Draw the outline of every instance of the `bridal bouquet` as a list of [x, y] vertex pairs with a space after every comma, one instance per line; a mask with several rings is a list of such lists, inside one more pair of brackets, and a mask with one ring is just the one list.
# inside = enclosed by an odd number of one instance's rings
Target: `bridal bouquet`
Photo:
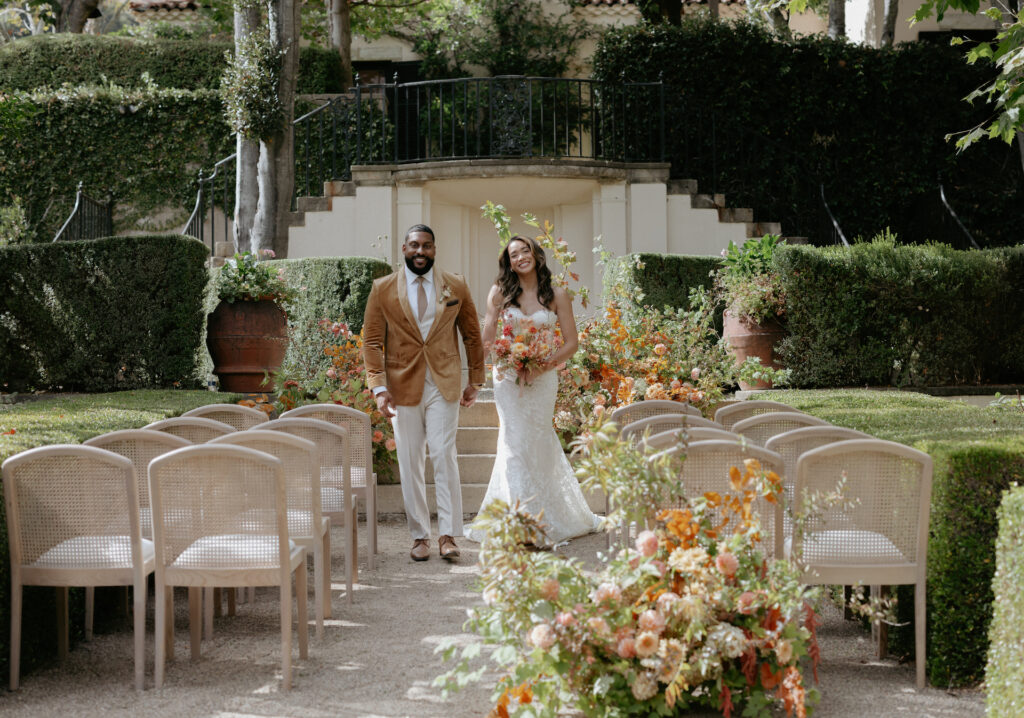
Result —
[[515, 318], [506, 310], [499, 319], [498, 334], [492, 347], [499, 370], [517, 375], [516, 384], [520, 383], [520, 375], [528, 371], [540, 368], [563, 343], [561, 331], [557, 326], [538, 325], [528, 318]]
[[553, 718], [573, 707], [587, 717], [668, 716], [699, 707], [717, 709], [724, 716], [772, 716], [779, 707], [791, 716], [805, 717], [818, 692], [806, 686], [804, 671], [816, 667], [818, 653], [814, 630], [817, 620], [809, 600], [816, 590], [802, 585], [800, 570], [788, 561], [766, 559], [754, 503], [758, 496], [779, 497], [781, 481], [752, 460], [729, 471], [730, 493], [707, 493], [662, 511], [648, 509], [651, 527], [597, 569], [555, 554], [530, 552], [525, 546], [543, 532], [542, 518], [496, 500], [476, 520], [487, 525], [480, 557], [483, 606], [471, 612], [468, 627], [483, 637], [480, 645], [439, 647], [448, 659], [460, 657], [458, 666], [435, 682], [449, 690], [490, 668], [478, 666], [480, 656], [489, 656], [502, 675], [494, 688], [492, 717], [529, 716]]

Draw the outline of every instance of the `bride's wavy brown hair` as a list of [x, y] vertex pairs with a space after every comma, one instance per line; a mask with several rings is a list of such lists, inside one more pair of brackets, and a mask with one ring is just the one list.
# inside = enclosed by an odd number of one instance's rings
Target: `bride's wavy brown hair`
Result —
[[523, 291], [517, 274], [512, 268], [509, 253], [509, 248], [513, 242], [518, 241], [527, 245], [533, 255], [538, 282], [537, 295], [542, 306], [549, 309], [554, 301], [554, 291], [551, 280], [552, 275], [546, 264], [545, 252], [536, 240], [518, 235], [511, 238], [499, 257], [499, 272], [496, 278], [495, 282], [501, 291], [504, 299], [502, 310], [513, 305], [519, 307], [519, 298]]

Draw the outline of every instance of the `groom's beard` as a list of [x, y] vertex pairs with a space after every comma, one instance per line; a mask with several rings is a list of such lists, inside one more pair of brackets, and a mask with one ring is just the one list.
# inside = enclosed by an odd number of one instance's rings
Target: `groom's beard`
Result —
[[422, 256], [426, 263], [421, 267], [416, 266], [414, 260], [418, 257], [414, 256], [413, 257], [405, 256], [405, 265], [416, 275], [421, 276], [427, 273], [432, 267], [434, 263], [433, 258]]

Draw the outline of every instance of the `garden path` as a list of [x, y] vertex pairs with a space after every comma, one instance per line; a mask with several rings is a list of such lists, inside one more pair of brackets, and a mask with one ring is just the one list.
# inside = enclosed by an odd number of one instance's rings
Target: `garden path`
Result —
[[[408, 557], [409, 540], [404, 522], [381, 525], [382, 558], [373, 572], [362, 565], [354, 605], [347, 607], [342, 596], [344, 583], [334, 585], [334, 619], [329, 621], [323, 642], [311, 637], [309, 660], [297, 661], [293, 691], [280, 693], [276, 589], [260, 589], [255, 606], [240, 605], [238, 617], [217, 619], [213, 641], [204, 643], [201, 661], [189, 662], [185, 600], [177, 600], [176, 661], [170, 664], [164, 689], [152, 689], [152, 598], [148, 631], [147, 690], [137, 695], [131, 684], [132, 668], [130, 628], [98, 636], [73, 648], [68, 663], [25, 675], [22, 689], [14, 693], [0, 692], [0, 714], [11, 717], [50, 715], [73, 716], [214, 716], [222, 718], [257, 716], [336, 716], [340, 718], [483, 718], [489, 710], [489, 687], [476, 685], [444, 700], [430, 681], [445, 669], [432, 651], [444, 636], [461, 636], [466, 609], [481, 600], [474, 589], [476, 551], [464, 542], [462, 564], [450, 565], [433, 556], [428, 562], [413, 564]], [[869, 637], [855, 623], [843, 621], [838, 610], [826, 610], [820, 634], [823, 662], [820, 668], [822, 699], [815, 718], [926, 716], [937, 718], [981, 718], [985, 713], [981, 691], [948, 691], [930, 687], [919, 693], [914, 687], [913, 666], [874, 660]], [[604, 547], [604, 536], [594, 535], [574, 541], [564, 552], [589, 560]], [[340, 558], [335, 558], [333, 575], [343, 576]], [[335, 529], [336, 546], [340, 546], [341, 534]]]

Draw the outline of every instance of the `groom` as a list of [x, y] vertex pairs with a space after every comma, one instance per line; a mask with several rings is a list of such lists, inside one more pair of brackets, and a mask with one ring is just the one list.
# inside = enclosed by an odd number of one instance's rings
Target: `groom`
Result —
[[[429, 559], [430, 522], [424, 474], [425, 448], [429, 448], [433, 469], [438, 512], [440, 557], [453, 562], [460, 554], [453, 537], [462, 535], [462, 499], [455, 444], [460, 405], [471, 407], [484, 380], [483, 350], [478, 315], [464, 279], [433, 266], [436, 251], [433, 230], [421, 223], [408, 229], [402, 248], [406, 265], [398, 271], [374, 282], [365, 310], [363, 329], [363, 354], [368, 386], [373, 390], [378, 407], [394, 426], [403, 498], [413, 543], [410, 555], [415, 562]], [[469, 366], [469, 382], [460, 395], [461, 367], [457, 332], [461, 332]]]

